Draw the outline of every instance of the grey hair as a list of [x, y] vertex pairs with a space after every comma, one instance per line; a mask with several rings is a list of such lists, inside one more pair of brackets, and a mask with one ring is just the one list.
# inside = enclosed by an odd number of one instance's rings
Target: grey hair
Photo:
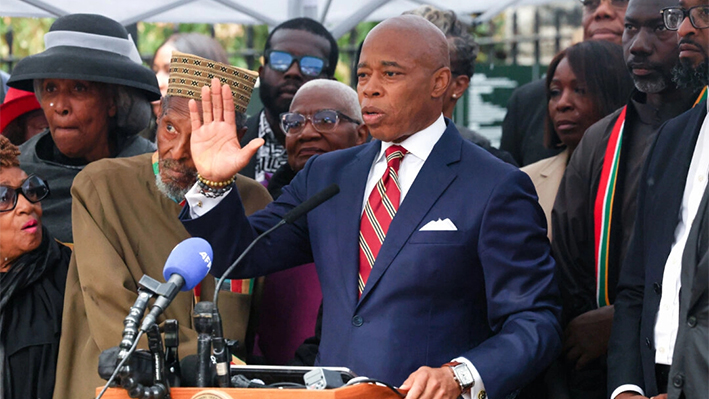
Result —
[[442, 31], [448, 40], [451, 54], [451, 69], [454, 74], [465, 75], [470, 78], [474, 73], [475, 61], [479, 52], [479, 46], [472, 35], [467, 32], [467, 26], [460, 21], [453, 10], [443, 11], [429, 5], [423, 5], [415, 9], [402, 13], [417, 15], [427, 19]]
[[[116, 106], [116, 115], [114, 119], [116, 130], [123, 136], [132, 136], [140, 132], [148, 126], [152, 113], [152, 109], [150, 103], [141, 90], [123, 85], [100, 83], [107, 87], [109, 91], [114, 97], [114, 102]], [[42, 84], [45, 79], [34, 79], [33, 84], [34, 94], [41, 103], [42, 93]]]
[[294, 101], [302, 91], [317, 88], [324, 89], [332, 93], [337, 97], [343, 99], [347, 109], [345, 110], [347, 115], [361, 122], [362, 120], [362, 113], [357, 92], [353, 89], [345, 84], [335, 80], [325, 79], [316, 79], [307, 82], [301, 86], [294, 96], [293, 101]]

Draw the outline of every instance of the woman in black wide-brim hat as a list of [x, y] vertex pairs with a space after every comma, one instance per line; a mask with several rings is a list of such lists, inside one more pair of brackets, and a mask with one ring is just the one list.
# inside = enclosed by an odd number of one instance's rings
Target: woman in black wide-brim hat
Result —
[[35, 92], [49, 124], [49, 130], [34, 137], [21, 146], [20, 166], [29, 174], [37, 174], [52, 182], [52, 195], [43, 201], [45, 226], [61, 242], [72, 242], [70, 188], [76, 174], [88, 163], [104, 158], [133, 156], [156, 150], [154, 145], [137, 134], [149, 124], [151, 112], [150, 102], [161, 98], [155, 74], [151, 70], [143, 66], [136, 47], [124, 27], [117, 22], [104, 16], [88, 14], [72, 14], [55, 20], [45, 38], [46, 51], [25, 58], [17, 64], [8, 83], [12, 87]]

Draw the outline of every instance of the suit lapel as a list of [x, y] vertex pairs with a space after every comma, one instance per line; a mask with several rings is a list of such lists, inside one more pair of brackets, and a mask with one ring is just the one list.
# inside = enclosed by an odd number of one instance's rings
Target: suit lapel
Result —
[[342, 280], [344, 286], [343, 290], [346, 294], [350, 303], [356, 303], [358, 299], [358, 291], [357, 286], [359, 267], [359, 241], [360, 219], [363, 197], [369, 172], [375, 158], [379, 153], [381, 146], [381, 141], [375, 140], [368, 144], [352, 161], [343, 168], [342, 172], [343, 180], [340, 184], [340, 192], [337, 196], [343, 200], [338, 201], [335, 215], [339, 215], [337, 226], [337, 243], [347, 243], [345, 248], [339, 248], [341, 262]]
[[647, 176], [648, 194], [650, 199], [645, 203], [654, 204], [652, 209], [646, 209], [646, 215], [652, 215], [652, 225], [648, 226], [646, 242], [650, 243], [652, 255], [648, 257], [648, 261], [656, 265], [648, 267], [652, 274], [660, 273], [652, 278], [662, 279], [662, 271], [673, 242], [675, 227], [679, 221], [679, 214], [688, 172], [696, 143], [706, 110], [706, 105], [700, 105], [689, 113], [693, 113], [685, 126], [680, 130], [665, 133], [661, 131], [656, 143], [652, 154], [654, 162]]
[[688, 309], [692, 308], [707, 289], [707, 285], [709, 262], [706, 239], [709, 226], [709, 186], [706, 188], [688, 237], [682, 260], [682, 275], [681, 282], [683, 289], [691, 290]]
[[453, 124], [449, 123], [448, 127], [441, 138], [436, 144], [413, 183], [390, 226], [385, 240], [378, 255], [361, 297], [359, 304], [366, 298], [386, 271], [411, 235], [421, 223], [423, 218], [438, 199], [457, 176], [457, 172], [448, 166], [460, 160], [462, 139]]

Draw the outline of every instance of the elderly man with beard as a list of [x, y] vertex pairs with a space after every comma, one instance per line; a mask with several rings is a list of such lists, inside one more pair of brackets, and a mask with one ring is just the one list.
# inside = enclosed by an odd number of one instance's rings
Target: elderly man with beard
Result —
[[666, 121], [688, 110], [698, 96], [693, 88], [679, 88], [672, 80], [672, 70], [677, 64], [679, 49], [676, 32], [665, 29], [660, 11], [674, 4], [674, 0], [631, 0], [626, 11], [623, 38], [624, 57], [636, 87], [627, 105], [591, 126], [571, 158], [561, 182], [552, 213], [553, 251], [561, 278], [560, 287], [564, 298], [563, 319], [565, 326], [564, 354], [570, 371], [569, 382], [571, 397], [606, 398], [606, 377], [605, 356], [612, 323], [618, 278], [628, 247], [635, 220], [636, 198], [642, 167], [659, 128]]
[[[64, 333], [60, 343], [57, 382], [54, 398], [93, 397], [95, 387], [103, 384], [97, 373], [98, 355], [104, 350], [119, 344], [123, 327], [122, 322], [137, 297], [138, 280], [145, 274], [161, 280], [163, 266], [173, 246], [190, 236], [178, 219], [185, 192], [195, 183], [197, 174], [190, 152], [191, 127], [188, 106], [189, 99], [200, 93], [199, 88], [209, 81], [206, 75], [212, 73], [227, 80], [235, 97], [236, 111], [243, 127], [243, 118], [256, 77], [255, 73], [190, 55], [174, 52], [172, 62], [176, 67], [171, 72], [167, 95], [162, 100], [157, 133], [158, 152], [129, 158], [98, 161], [86, 167], [76, 178], [72, 189], [75, 250], [69, 267], [63, 319]], [[232, 280], [230, 292], [222, 292], [220, 310], [230, 316], [225, 319], [225, 336], [244, 342], [250, 312], [252, 284], [250, 280]], [[160, 320], [176, 319], [180, 327], [180, 355], [195, 353], [197, 333], [193, 330], [191, 313], [196, 292], [182, 292], [177, 295]], [[265, 188], [250, 178], [238, 176], [235, 184], [244, 201], [244, 210], [249, 214], [265, 207], [271, 199]], [[210, 275], [199, 285], [202, 297], [212, 297], [216, 280]], [[194, 72], [203, 72], [204, 80], [200, 80]]]
[[[691, 313], [706, 305], [707, 278], [697, 275], [694, 281], [687, 281], [685, 274], [692, 261], [682, 257], [697, 252], [699, 242], [706, 248], [706, 235], [700, 240], [696, 234], [690, 234], [690, 228], [700, 217], [700, 205], [707, 186], [709, 163], [709, 123], [705, 93], [693, 109], [667, 122], [658, 133], [640, 179], [635, 230], [620, 277], [614, 322], [609, 348], [609, 375], [608, 390], [612, 398], [651, 397], [667, 392], [670, 398], [707, 397], [707, 325], [706, 306], [698, 317]], [[666, 29], [678, 32], [680, 65], [675, 69], [674, 77], [678, 85], [685, 87], [706, 86], [709, 82], [708, 70], [709, 60], [709, 0], [681, 0], [678, 6], [674, 4], [662, 10]]]

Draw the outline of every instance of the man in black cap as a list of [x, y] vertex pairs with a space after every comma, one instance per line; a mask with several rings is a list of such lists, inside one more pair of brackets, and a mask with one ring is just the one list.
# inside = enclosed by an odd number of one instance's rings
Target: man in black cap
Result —
[[22, 145], [20, 161], [23, 170], [41, 176], [50, 182], [53, 194], [43, 202], [45, 226], [62, 242], [72, 242], [70, 188], [76, 174], [87, 164], [101, 158], [126, 157], [154, 151], [154, 145], [136, 134], [147, 127], [151, 113], [150, 102], [161, 98], [155, 74], [143, 65], [136, 47], [124, 27], [117, 22], [104, 16], [89, 14], [73, 14], [56, 19], [45, 36], [46, 51], [25, 58], [18, 62], [8, 83], [12, 87], [35, 92], [49, 124], [48, 130], [35, 136]]
[[259, 94], [264, 107], [259, 113], [247, 120], [247, 133], [241, 142], [243, 146], [255, 138], [263, 138], [265, 143], [247, 166], [240, 172], [266, 185], [274, 172], [287, 161], [285, 145], [285, 136], [280, 127], [278, 119], [281, 113], [288, 112], [293, 97], [299, 88], [307, 81], [320, 78], [333, 79], [339, 56], [337, 43], [328, 30], [316, 21], [308, 18], [296, 18], [285, 22], [274, 28], [267, 38], [264, 51], [264, 65], [259, 68], [259, 77], [260, 85]]

